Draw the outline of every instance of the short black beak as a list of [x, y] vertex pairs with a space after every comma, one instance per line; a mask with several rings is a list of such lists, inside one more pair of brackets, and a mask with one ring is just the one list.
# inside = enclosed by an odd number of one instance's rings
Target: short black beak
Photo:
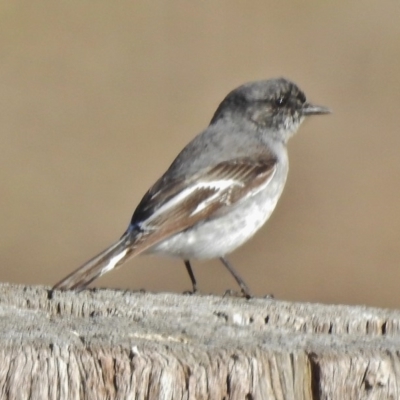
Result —
[[328, 114], [332, 112], [331, 109], [327, 108], [328, 107], [314, 105], [309, 103], [305, 103], [303, 106], [302, 111], [303, 116], [316, 115]]

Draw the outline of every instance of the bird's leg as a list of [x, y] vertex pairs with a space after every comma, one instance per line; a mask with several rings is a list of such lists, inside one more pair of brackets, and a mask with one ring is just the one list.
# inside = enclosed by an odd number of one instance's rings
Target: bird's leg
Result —
[[228, 270], [234, 278], [240, 287], [242, 292], [245, 296], [248, 299], [252, 297], [251, 293], [249, 289], [243, 280], [237, 273], [227, 259], [223, 257], [220, 257], [220, 260], [223, 264]]
[[196, 293], [197, 291], [197, 283], [189, 260], [184, 260], [184, 263], [190, 278], [192, 285], [192, 293]]

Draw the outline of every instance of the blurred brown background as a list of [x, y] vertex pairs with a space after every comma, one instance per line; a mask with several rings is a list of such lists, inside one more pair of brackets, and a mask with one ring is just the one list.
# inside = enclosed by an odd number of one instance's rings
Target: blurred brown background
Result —
[[[287, 2], [230, 0], [218, 1], [67, 1], [3, 1], [0, 5], [0, 132], [1, 182], [0, 281], [50, 285], [114, 241], [125, 230], [134, 209], [144, 193], [191, 138], [205, 128], [220, 101], [232, 88], [247, 81], [284, 75], [298, 83], [312, 101], [333, 108], [333, 115], [309, 119], [289, 145], [291, 168], [285, 192], [272, 218], [254, 239], [229, 257], [256, 295], [272, 293], [280, 299], [400, 307], [400, 215], [399, 211], [400, 137], [400, 2], [392, 0], [300, 1]], [[191, 286], [182, 262], [142, 256], [96, 282], [100, 286], [182, 292]], [[202, 292], [221, 293], [237, 285], [217, 261], [193, 264]]]

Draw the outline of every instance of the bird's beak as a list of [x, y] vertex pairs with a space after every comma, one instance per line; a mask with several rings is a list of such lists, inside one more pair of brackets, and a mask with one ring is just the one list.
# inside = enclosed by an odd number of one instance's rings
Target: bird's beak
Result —
[[328, 114], [332, 112], [329, 108], [322, 106], [315, 105], [308, 103], [303, 104], [302, 113], [304, 116], [324, 114]]

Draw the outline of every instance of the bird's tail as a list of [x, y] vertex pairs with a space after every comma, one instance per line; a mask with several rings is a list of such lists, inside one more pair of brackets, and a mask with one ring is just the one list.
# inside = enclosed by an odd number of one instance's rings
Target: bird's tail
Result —
[[107, 272], [113, 269], [124, 262], [129, 258], [142, 252], [146, 248], [141, 248], [137, 246], [138, 242], [132, 239], [132, 235], [127, 231], [118, 241], [84, 264], [70, 274], [55, 285], [52, 289], [68, 290], [73, 289], [82, 290], [93, 281]]

